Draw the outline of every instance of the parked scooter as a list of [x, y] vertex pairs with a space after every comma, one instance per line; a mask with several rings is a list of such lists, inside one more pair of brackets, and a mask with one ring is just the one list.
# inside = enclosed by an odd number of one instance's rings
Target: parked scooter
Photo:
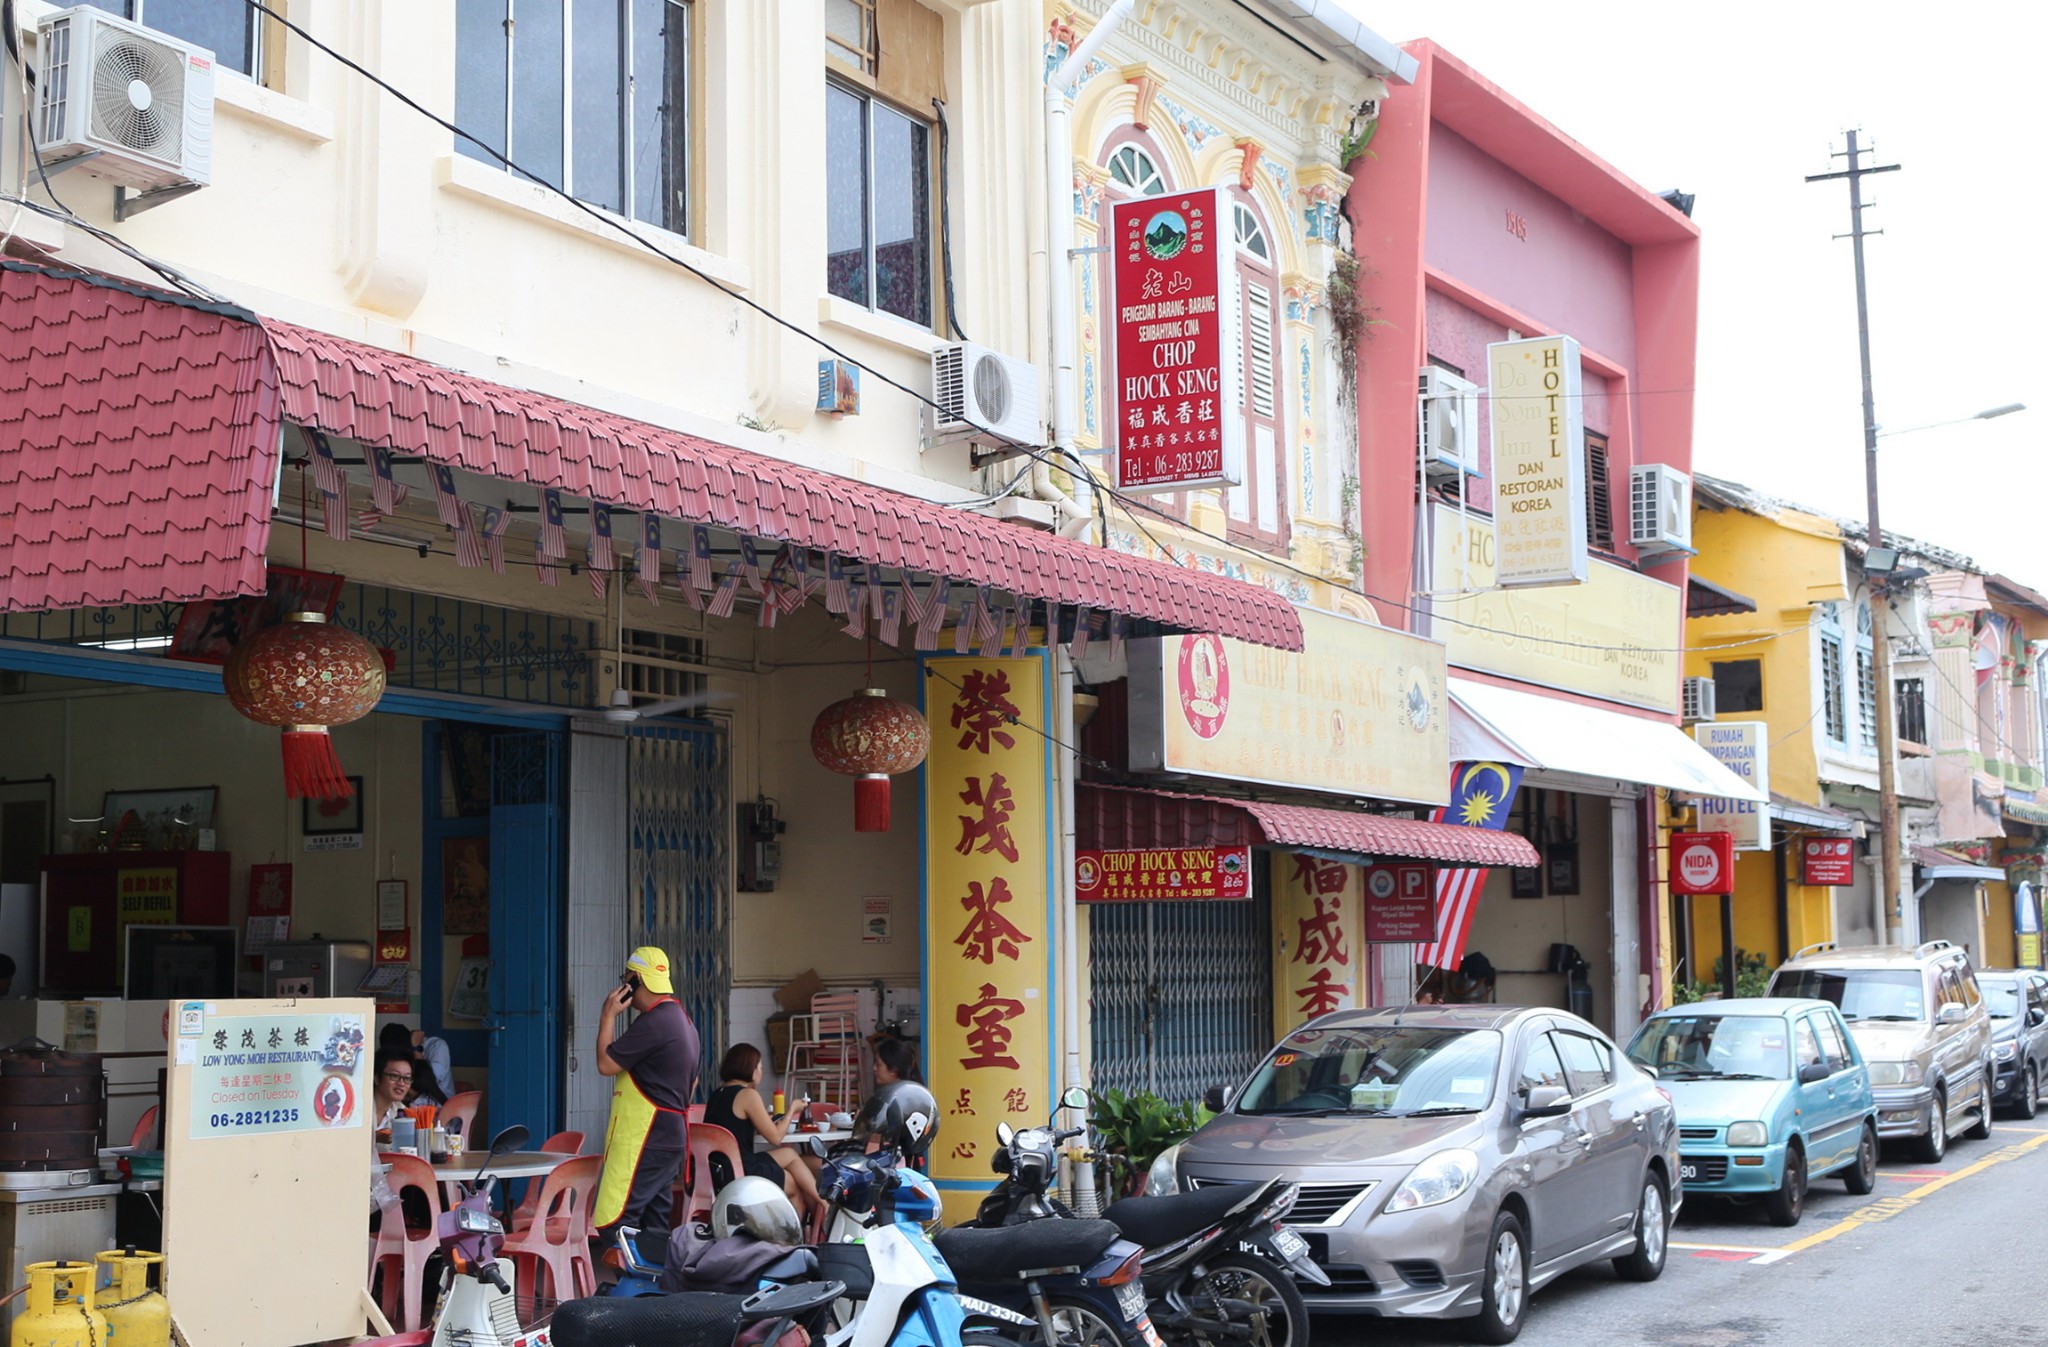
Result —
[[845, 1294], [843, 1283], [824, 1281], [773, 1287], [746, 1297], [706, 1292], [685, 1292], [635, 1298], [589, 1297], [564, 1303], [554, 1314], [552, 1347], [762, 1347], [802, 1347], [819, 1339], [833, 1304]]
[[[1271, 1179], [1261, 1183], [1219, 1185], [1188, 1193], [1126, 1198], [1111, 1205], [1102, 1215], [1125, 1239], [1143, 1246], [1143, 1285], [1153, 1328], [1170, 1344], [1209, 1344], [1240, 1340], [1256, 1347], [1306, 1347], [1310, 1336], [1307, 1309], [1294, 1279], [1328, 1286], [1328, 1276], [1309, 1258], [1307, 1242], [1283, 1222], [1298, 1192], [1293, 1184]], [[980, 1206], [976, 1226], [1017, 1226], [1053, 1217], [1071, 1223], [1075, 1215], [1051, 1194], [1059, 1146], [1086, 1130], [1057, 1128], [1055, 1118], [1045, 1127], [1016, 1131], [998, 1124], [999, 1150], [991, 1164], [1004, 1178]], [[1086, 1108], [1091, 1101], [1086, 1091], [1077, 1086], [1062, 1095], [1061, 1108]]]

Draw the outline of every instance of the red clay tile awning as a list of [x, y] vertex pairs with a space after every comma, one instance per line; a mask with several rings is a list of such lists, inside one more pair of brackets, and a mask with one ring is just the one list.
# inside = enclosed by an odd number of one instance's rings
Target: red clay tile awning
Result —
[[495, 477], [556, 488], [618, 507], [713, 525], [748, 536], [794, 543], [868, 563], [908, 569], [1008, 591], [1021, 597], [1124, 614], [1172, 631], [1212, 632], [1291, 651], [1303, 649], [1301, 625], [1290, 601], [1260, 586], [1118, 553], [533, 392], [513, 388], [309, 329], [271, 321], [266, 325], [276, 345], [287, 418], [361, 443]]
[[1169, 846], [1262, 845], [1345, 855], [1364, 860], [1378, 858], [1421, 859], [1466, 866], [1532, 867], [1541, 863], [1533, 846], [1519, 835], [1489, 829], [1380, 816], [1330, 808], [1265, 803], [1148, 789], [1084, 783], [1077, 787], [1077, 844], [1084, 849], [1118, 849]]
[[253, 316], [227, 306], [168, 301], [151, 290], [0, 259], [0, 612], [214, 598], [261, 592], [279, 440], [279, 388], [270, 343]]

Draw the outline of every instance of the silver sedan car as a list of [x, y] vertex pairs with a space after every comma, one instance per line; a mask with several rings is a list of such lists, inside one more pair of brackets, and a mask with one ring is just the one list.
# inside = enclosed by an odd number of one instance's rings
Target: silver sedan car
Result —
[[1302, 1185], [1288, 1224], [1304, 1235], [1331, 1285], [1303, 1287], [1311, 1310], [1400, 1317], [1477, 1317], [1471, 1329], [1483, 1342], [1508, 1343], [1520, 1331], [1530, 1294], [1569, 1269], [1609, 1258], [1623, 1278], [1649, 1282], [1664, 1268], [1669, 1225], [1679, 1205], [1678, 1136], [1672, 1100], [1591, 1024], [1557, 1009], [1484, 1006], [1416, 1006], [1336, 1012], [1291, 1033], [1228, 1100], [1220, 1113], [1153, 1170], [1154, 1189], [1175, 1181], [1182, 1189], [1277, 1176]]

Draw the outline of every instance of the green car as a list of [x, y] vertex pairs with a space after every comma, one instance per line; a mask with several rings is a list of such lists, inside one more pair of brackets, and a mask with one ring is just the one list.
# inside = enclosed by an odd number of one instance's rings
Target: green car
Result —
[[1642, 1025], [1626, 1049], [1629, 1058], [1656, 1076], [1675, 1103], [1679, 1125], [1681, 1180], [1688, 1194], [1763, 1197], [1770, 1220], [1786, 1227], [1799, 1222], [1811, 1179], [1839, 1175], [1851, 1194], [1866, 1195], [1875, 1187], [1878, 1146], [1876, 1107], [1866, 1064], [1834, 1005], [1816, 999], [1755, 998], [1695, 1003], [1659, 1011]]

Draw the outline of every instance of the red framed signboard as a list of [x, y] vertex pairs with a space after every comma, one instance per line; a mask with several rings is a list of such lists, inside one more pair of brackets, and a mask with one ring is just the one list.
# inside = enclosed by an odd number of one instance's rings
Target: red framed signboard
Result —
[[1367, 943], [1429, 943], [1438, 939], [1434, 882], [1435, 866], [1426, 862], [1400, 862], [1364, 866], [1364, 911]]
[[1728, 832], [1680, 832], [1671, 835], [1669, 880], [1672, 893], [1682, 895], [1723, 895], [1733, 892], [1734, 837]]
[[1239, 315], [1228, 278], [1234, 251], [1227, 201], [1220, 189], [1211, 188], [1150, 197], [1112, 206], [1111, 231], [1118, 483], [1122, 489], [1189, 488], [1243, 482], [1243, 422], [1229, 362], [1237, 358]]
[[1118, 850], [1081, 850], [1076, 853], [1076, 900], [1084, 902], [1135, 901], [1232, 900], [1250, 898], [1251, 849], [1248, 845]]
[[1808, 836], [1801, 841], [1802, 884], [1810, 886], [1852, 886], [1855, 881], [1854, 841], [1848, 836]]

